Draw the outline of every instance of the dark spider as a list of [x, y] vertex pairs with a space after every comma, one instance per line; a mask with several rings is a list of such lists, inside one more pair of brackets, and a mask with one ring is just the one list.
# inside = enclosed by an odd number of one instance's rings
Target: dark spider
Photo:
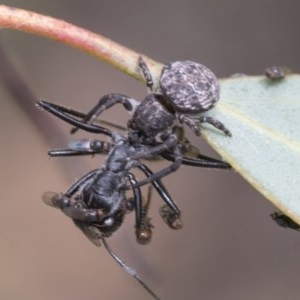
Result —
[[[127, 125], [129, 142], [136, 148], [136, 152], [131, 154], [131, 156], [126, 158], [128, 161], [141, 159], [159, 155], [173, 161], [171, 165], [136, 184], [140, 186], [167, 175], [177, 170], [184, 161], [183, 157], [184, 153], [178, 136], [174, 130], [175, 121], [177, 120], [188, 125], [192, 129], [195, 134], [200, 135], [199, 123], [208, 123], [220, 130], [224, 132], [227, 136], [231, 136], [230, 131], [219, 121], [211, 117], [203, 116], [199, 116], [200, 113], [210, 110], [216, 103], [219, 99], [219, 85], [216, 77], [209, 69], [202, 65], [191, 61], [185, 61], [169, 63], [163, 67], [160, 79], [160, 86], [158, 91], [153, 92], [153, 81], [149, 69], [144, 61], [140, 56], [139, 64], [147, 85], [150, 88], [151, 92], [146, 98], [139, 103], [135, 100], [125, 95], [119, 94], [109, 94], [102, 97], [97, 104], [84, 118], [85, 125], [84, 129], [92, 132], [95, 119], [104, 111], [116, 104], [121, 103], [127, 111], [133, 111], [133, 115]], [[230, 169], [230, 165], [224, 162], [220, 161], [204, 156], [197, 159], [191, 160], [187, 164], [194, 166], [211, 168]], [[70, 131], [74, 134], [80, 127], [73, 121], [66, 121], [76, 126]], [[102, 133], [109, 135], [104, 127]], [[72, 114], [72, 110], [64, 112]]]
[[[137, 106], [132, 119], [128, 123], [128, 138], [126, 139], [117, 133], [113, 133], [106, 128], [93, 124], [94, 119], [104, 110], [117, 103], [122, 103], [127, 110], [133, 110], [134, 100], [123, 95], [111, 94], [103, 97], [95, 108], [85, 116], [79, 112], [46, 102], [41, 100], [37, 105], [76, 127], [73, 132], [79, 128], [91, 132], [104, 134], [112, 138], [112, 142], [105, 142], [98, 140], [83, 140], [70, 142], [68, 149], [49, 151], [50, 156], [62, 156], [87, 155], [101, 153], [108, 153], [106, 163], [101, 167], [88, 173], [79, 180], [64, 194], [46, 193], [43, 201], [52, 206], [61, 208], [64, 213], [72, 219], [94, 244], [99, 245], [101, 240], [110, 253], [128, 273], [136, 278], [123, 262], [118, 259], [107, 246], [104, 238], [109, 236], [121, 226], [125, 212], [135, 209], [136, 219], [136, 236], [139, 243], [148, 243], [151, 237], [151, 225], [147, 215], [148, 208], [143, 207], [139, 185], [151, 182], [166, 204], [161, 210], [161, 215], [164, 221], [172, 228], [177, 229], [181, 228], [180, 211], [159, 179], [164, 176], [174, 171], [183, 163], [195, 166], [230, 169], [229, 165], [225, 163], [199, 154], [197, 149], [196, 154], [197, 160], [181, 156], [189, 151], [190, 145], [182, 135], [182, 130], [173, 123], [177, 119], [189, 125], [197, 135], [201, 133], [197, 123], [207, 122], [222, 130], [225, 134], [230, 135], [229, 131], [218, 121], [212, 118], [200, 117], [195, 121], [188, 115], [210, 109], [218, 99], [219, 85], [215, 85], [208, 94], [213, 94], [213, 98], [204, 101], [204, 96], [200, 93], [203, 100], [200, 110], [195, 109], [194, 99], [192, 96], [185, 112], [180, 106], [180, 102], [176, 113], [167, 102], [163, 102], [163, 94], [152, 93]], [[174, 162], [171, 166], [154, 174], [148, 167], [140, 162], [140, 158], [151, 158], [156, 155], [160, 155]], [[132, 167], [137, 167], [149, 178], [138, 183], [130, 171]], [[204, 83], [204, 79], [212, 73], [200, 64], [203, 78], [196, 83], [192, 80], [193, 87], [199, 93], [198, 89]], [[151, 75], [145, 63], [140, 58], [140, 66], [151, 90], [153, 85]], [[127, 180], [129, 182], [134, 194], [133, 199], [127, 199], [125, 193]], [[136, 279], [155, 297], [153, 293], [141, 280]], [[196, 72], [200, 72], [197, 65]], [[166, 85], [170, 81], [166, 80]]]

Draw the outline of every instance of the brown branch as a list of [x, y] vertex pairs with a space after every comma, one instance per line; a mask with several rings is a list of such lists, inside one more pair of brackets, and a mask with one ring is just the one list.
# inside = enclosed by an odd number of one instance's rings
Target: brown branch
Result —
[[[0, 26], [4, 28], [17, 30], [46, 37], [68, 45], [78, 49], [96, 57], [112, 65], [122, 71], [139, 80], [145, 81], [144, 80], [139, 71], [137, 64], [138, 57], [140, 54], [109, 39], [61, 20], [56, 19], [51, 17], [28, 11], [3, 5], [0, 5]], [[161, 64], [158, 63], [143, 55], [142, 55], [146, 62], [156, 82], [161, 70]]]

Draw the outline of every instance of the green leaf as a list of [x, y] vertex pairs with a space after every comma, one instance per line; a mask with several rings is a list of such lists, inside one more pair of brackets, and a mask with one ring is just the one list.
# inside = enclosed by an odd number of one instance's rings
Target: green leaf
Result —
[[216, 108], [207, 113], [224, 123], [231, 132], [233, 137], [227, 137], [222, 133], [210, 127], [202, 133], [214, 149], [238, 172], [252, 185], [277, 207], [300, 225], [300, 180], [299, 176], [300, 168], [300, 75], [291, 75], [280, 81], [272, 81], [264, 77], [244, 77], [221, 80], [221, 98]]

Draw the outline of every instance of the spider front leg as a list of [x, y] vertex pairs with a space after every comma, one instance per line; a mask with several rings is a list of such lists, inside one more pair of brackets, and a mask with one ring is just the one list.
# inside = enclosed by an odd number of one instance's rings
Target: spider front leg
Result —
[[[92, 124], [97, 117], [104, 111], [117, 104], [122, 104], [127, 111], [133, 111], [138, 102], [132, 98], [129, 97], [125, 95], [119, 94], [110, 94], [103, 96], [99, 101], [86, 115], [83, 119], [83, 123]], [[72, 134], [74, 134], [80, 127], [75, 126], [77, 127], [72, 128], [71, 133]]]
[[199, 124], [204, 123], [208, 123], [210, 124], [221, 131], [226, 135], [230, 137], [232, 136], [231, 132], [229, 131], [225, 125], [218, 120], [212, 117], [205, 116], [201, 116], [196, 118], [191, 116], [181, 114], [178, 118], [180, 122], [184, 123], [189, 126], [196, 135], [201, 135], [201, 130], [199, 126]]
[[152, 76], [148, 67], [146, 63], [142, 57], [140, 56], [138, 60], [138, 63], [144, 77], [146, 81], [146, 84], [150, 91], [151, 93], [153, 90], [153, 81]]

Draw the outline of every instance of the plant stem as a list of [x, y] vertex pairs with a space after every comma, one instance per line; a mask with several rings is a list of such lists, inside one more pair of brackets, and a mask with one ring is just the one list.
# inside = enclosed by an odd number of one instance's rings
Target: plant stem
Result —
[[[140, 72], [137, 63], [140, 54], [113, 41], [107, 38], [61, 20], [24, 10], [3, 5], [0, 5], [0, 27], [5, 28], [12, 29], [21, 31], [46, 37], [68, 45], [78, 49], [96, 57], [112, 65], [122, 71], [139, 80], [144, 81], [144, 79]], [[142, 55], [150, 70], [156, 83], [161, 71], [161, 64], [143, 55]]]

